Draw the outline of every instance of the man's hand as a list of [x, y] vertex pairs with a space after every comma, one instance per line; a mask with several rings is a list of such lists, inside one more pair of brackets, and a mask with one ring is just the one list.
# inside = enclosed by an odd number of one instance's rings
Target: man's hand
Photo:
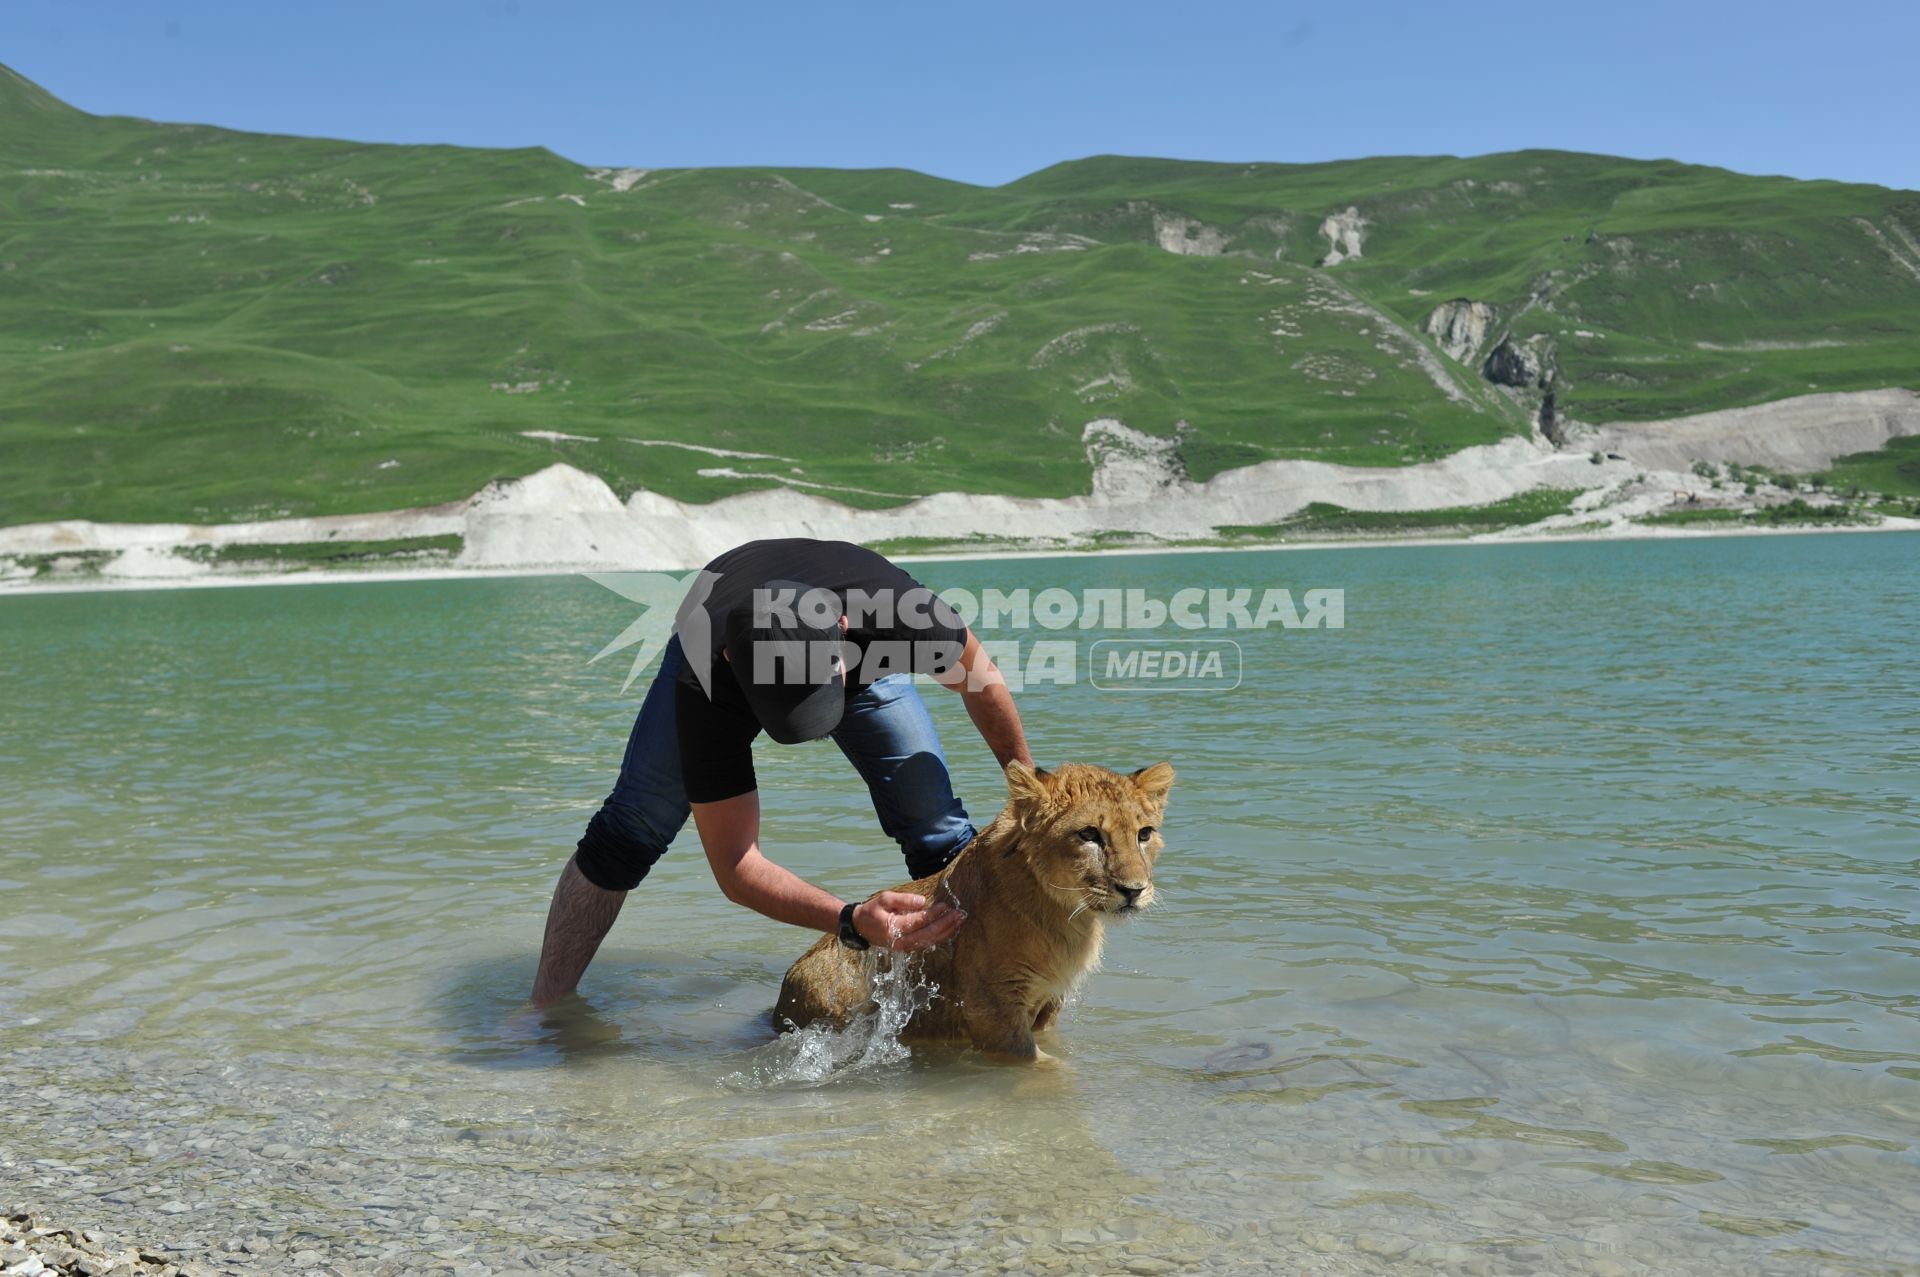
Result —
[[873, 945], [898, 951], [912, 951], [932, 947], [955, 934], [968, 915], [945, 902], [930, 904], [922, 897], [909, 892], [885, 891], [856, 906], [853, 915], [853, 925]]
[[[842, 903], [839, 898], [803, 880], [765, 858], [758, 848], [759, 810], [757, 790], [731, 798], [690, 806], [714, 876], [728, 898], [779, 921], [837, 935]], [[931, 905], [919, 895], [889, 890], [856, 906], [853, 925], [872, 944], [904, 952], [939, 944], [957, 931], [967, 915], [947, 903]]]

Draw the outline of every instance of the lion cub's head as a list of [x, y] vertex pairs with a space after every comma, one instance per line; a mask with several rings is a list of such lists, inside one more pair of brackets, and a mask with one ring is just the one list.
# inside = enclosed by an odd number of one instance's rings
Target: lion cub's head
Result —
[[1160, 827], [1175, 772], [1165, 761], [1127, 775], [1086, 764], [1066, 764], [1055, 771], [1035, 770], [1015, 761], [1005, 769], [1011, 798], [1009, 812], [1021, 832], [1018, 846], [1034, 876], [1054, 902], [1074, 913], [1089, 910], [1108, 915], [1130, 916], [1153, 902], [1152, 867], [1163, 844]]

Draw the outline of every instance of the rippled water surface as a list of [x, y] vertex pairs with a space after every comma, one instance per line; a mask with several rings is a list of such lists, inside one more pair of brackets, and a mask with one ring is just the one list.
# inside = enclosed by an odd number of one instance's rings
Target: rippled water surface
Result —
[[[1037, 757], [1131, 768], [1166, 757], [1178, 767], [1156, 910], [1111, 935], [1107, 963], [1062, 1022], [1054, 1073], [854, 1041], [805, 1061], [766, 1029], [780, 973], [811, 939], [725, 903], [689, 836], [633, 897], [574, 1006], [541, 1016], [523, 1006], [551, 883], [615, 769], [640, 688], [589, 657], [631, 619], [632, 604], [577, 577], [17, 597], [0, 600], [0, 1171], [9, 1195], [239, 1271], [888, 1271], [1245, 1271], [1529, 1273], [1920, 1272], [1920, 683], [1920, 540], [1884, 535], [922, 564], [934, 586], [1345, 589], [1346, 628], [1240, 634], [1247, 674], [1237, 690], [1151, 694], [1036, 686], [1020, 697]], [[768, 853], [832, 891], [861, 894], [902, 876], [852, 772], [831, 746], [760, 747]], [[954, 697], [927, 692], [976, 817], [999, 806], [998, 776]]]

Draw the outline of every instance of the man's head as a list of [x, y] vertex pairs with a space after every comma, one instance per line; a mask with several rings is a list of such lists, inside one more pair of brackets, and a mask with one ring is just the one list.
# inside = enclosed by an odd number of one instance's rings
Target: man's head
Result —
[[839, 723], [845, 704], [845, 666], [841, 648], [847, 621], [834, 595], [791, 580], [775, 580], [755, 589], [751, 603], [734, 609], [725, 617], [725, 654], [733, 674], [764, 730], [778, 743], [794, 744], [828, 735]]

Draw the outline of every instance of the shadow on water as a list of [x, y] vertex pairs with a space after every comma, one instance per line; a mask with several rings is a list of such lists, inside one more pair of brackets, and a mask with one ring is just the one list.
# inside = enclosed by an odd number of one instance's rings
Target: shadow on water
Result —
[[774, 1038], [770, 1012], [778, 979], [751, 957], [715, 965], [709, 957], [696, 972], [680, 969], [679, 958], [660, 951], [615, 950], [597, 956], [586, 984], [587, 990], [540, 1009], [527, 1000], [537, 959], [530, 953], [485, 958], [449, 967], [431, 1009], [439, 1018], [447, 1056], [455, 1063], [490, 1069], [531, 1069], [587, 1065], [625, 1057], [656, 1064], [682, 1064], [708, 1068], [766, 1045]]

